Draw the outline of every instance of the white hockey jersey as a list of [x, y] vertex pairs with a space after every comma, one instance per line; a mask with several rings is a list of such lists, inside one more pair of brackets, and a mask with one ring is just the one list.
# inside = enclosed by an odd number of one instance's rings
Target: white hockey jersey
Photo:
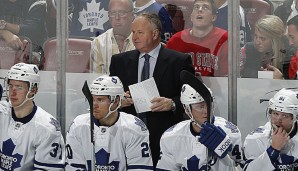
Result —
[[280, 152], [277, 158], [278, 162], [272, 162], [266, 150], [271, 146], [271, 125], [269, 121], [265, 125], [258, 128], [247, 136], [244, 143], [244, 154], [247, 159], [245, 165], [244, 170], [251, 171], [261, 170], [264, 171], [298, 171], [298, 142], [297, 127], [297, 123], [293, 133], [287, 144]]
[[[149, 132], [145, 124], [138, 118], [132, 115], [120, 112], [117, 121], [111, 127], [100, 126], [97, 120], [94, 127], [95, 147], [95, 165], [96, 171], [117, 171], [136, 170], [140, 171], [145, 170], [153, 170], [151, 155], [149, 144]], [[74, 170], [79, 171], [86, 170], [90, 171], [91, 165], [92, 150], [93, 146], [90, 140], [90, 114], [83, 114], [76, 117], [70, 127], [66, 137], [67, 147], [67, 161], [66, 170], [72, 171]]]
[[241, 134], [239, 130], [235, 125], [221, 117], [215, 117], [214, 125], [221, 127], [226, 133], [230, 138], [232, 142], [232, 151], [225, 157], [221, 159], [215, 156], [208, 158], [208, 165], [207, 162], [207, 149], [204, 145], [199, 142], [199, 134], [195, 133], [192, 128], [190, 120], [183, 121], [174, 126], [170, 128], [162, 135], [160, 144], [161, 148], [161, 157], [157, 165], [157, 171], [161, 170], [164, 171], [204, 171], [208, 169], [208, 171], [234, 171], [236, 166], [236, 162], [242, 162], [242, 154], [241, 150], [242, 146], [241, 139]]
[[0, 170], [8, 171], [12, 170], [17, 171], [46, 170], [64, 170], [65, 164], [65, 147], [63, 138], [61, 132], [61, 128], [58, 121], [51, 115], [41, 108], [34, 105], [32, 113], [25, 117], [20, 119], [16, 117], [10, 104], [5, 101], [0, 101], [0, 106]]

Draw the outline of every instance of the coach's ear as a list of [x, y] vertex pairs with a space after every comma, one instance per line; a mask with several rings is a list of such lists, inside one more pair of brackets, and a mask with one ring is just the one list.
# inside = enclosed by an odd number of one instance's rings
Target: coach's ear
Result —
[[153, 32], [153, 39], [155, 40], [160, 39], [160, 31], [158, 29], [154, 29]]

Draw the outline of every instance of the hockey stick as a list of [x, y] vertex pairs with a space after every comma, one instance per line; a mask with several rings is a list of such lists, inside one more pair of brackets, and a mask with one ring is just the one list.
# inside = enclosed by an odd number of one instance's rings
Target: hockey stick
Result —
[[[213, 98], [210, 92], [206, 86], [203, 82], [200, 76], [198, 79], [195, 75], [194, 75], [188, 71], [184, 70], [180, 72], [180, 78], [182, 81], [184, 83], [189, 85], [193, 88], [201, 95], [205, 102], [207, 106], [207, 122], [211, 123], [211, 119], [212, 119], [211, 115], [213, 111], [210, 110], [213, 110]], [[209, 158], [210, 150], [209, 152], [209, 148], [206, 152], [207, 158]], [[207, 171], [209, 170], [209, 159], [207, 159]]]
[[197, 78], [196, 76], [189, 72], [185, 70], [182, 70], [180, 74], [180, 79], [181, 79], [183, 83], [188, 84], [193, 88], [201, 95], [205, 102], [207, 106], [208, 122], [211, 123], [211, 119], [213, 106], [213, 98], [210, 92], [206, 86], [202, 81], [201, 78]]
[[2, 85], [0, 83], [0, 101], [2, 99], [3, 89]]
[[93, 145], [92, 151], [91, 164], [90, 163], [91, 167], [87, 169], [89, 170], [94, 171], [95, 171], [95, 149], [94, 132], [94, 124], [93, 107], [93, 98], [87, 83], [87, 81], [85, 81], [84, 86], [83, 85], [82, 91], [89, 104], [90, 108], [90, 128], [91, 142]]

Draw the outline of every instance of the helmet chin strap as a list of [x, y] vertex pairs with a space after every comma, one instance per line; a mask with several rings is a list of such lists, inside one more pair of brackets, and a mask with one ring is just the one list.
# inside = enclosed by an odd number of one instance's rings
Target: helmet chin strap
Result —
[[295, 126], [295, 124], [297, 121], [297, 120], [294, 116], [293, 114], [293, 118], [292, 125], [291, 129], [288, 134], [292, 134], [291, 133], [293, 130]]
[[111, 97], [111, 101], [112, 101], [110, 105], [109, 106], [109, 112], [107, 114], [104, 118], [105, 119], [109, 117], [112, 113], [118, 110], [118, 109], [121, 105], [121, 100], [119, 96], [119, 101], [118, 105], [115, 109], [111, 111], [111, 107], [114, 105], [115, 101], [115, 97]]
[[24, 101], [19, 105], [13, 108], [15, 108], [15, 109], [19, 108], [24, 105], [27, 101], [34, 99], [35, 94], [30, 98], [28, 98], [28, 96], [30, 92], [29, 90], [26, 95], [26, 97]]
[[202, 127], [194, 118], [190, 108], [190, 105], [186, 106], [185, 105], [186, 113], [189, 117], [192, 122], [197, 126], [200, 128], [202, 128]]

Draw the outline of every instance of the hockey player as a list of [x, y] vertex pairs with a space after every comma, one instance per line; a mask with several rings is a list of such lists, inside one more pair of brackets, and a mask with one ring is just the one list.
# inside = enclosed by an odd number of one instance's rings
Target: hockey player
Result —
[[208, 124], [207, 107], [205, 102], [200, 94], [187, 84], [184, 84], [181, 92], [181, 101], [184, 107], [186, 113], [190, 118], [190, 120], [183, 121], [169, 129], [163, 134], [160, 144], [161, 148], [161, 157], [157, 165], [157, 170], [168, 171], [188, 170], [189, 171], [211, 170], [216, 171], [231, 171], [235, 170], [236, 162], [241, 162], [242, 157], [241, 148], [241, 134], [239, 130], [235, 125], [221, 117], [210, 116], [212, 121]]
[[298, 146], [297, 126], [298, 104], [298, 93], [291, 90], [282, 89], [274, 95], [274, 97], [269, 100], [269, 106], [267, 110], [267, 116], [269, 120], [264, 126], [261, 126], [247, 136], [244, 143], [244, 152], [247, 159], [245, 165], [244, 170], [251, 171], [261, 170], [264, 171], [298, 171]]
[[0, 170], [8, 171], [11, 170], [18, 171], [41, 170], [64, 170], [65, 162], [65, 147], [59, 123], [53, 116], [37, 106], [33, 100], [38, 90], [40, 79], [38, 68], [34, 65], [30, 64], [18, 63], [11, 67], [7, 74], [6, 80], [8, 92], [9, 103], [4, 100], [0, 102]]
[[115, 170], [119, 171], [134, 170], [153, 170], [149, 144], [149, 133], [145, 124], [138, 118], [130, 114], [117, 111], [121, 104], [124, 93], [123, 85], [118, 77], [114, 76], [111, 77], [104, 75], [95, 79], [90, 86], [90, 90], [93, 97], [93, 111], [95, 146], [94, 148], [95, 154], [90, 153], [93, 146], [90, 140], [90, 114], [83, 114], [76, 117], [72, 123], [66, 137], [68, 155], [67, 156], [68, 164], [65, 169], [71, 171], [75, 170], [79, 171], [86, 170], [90, 170], [91, 166], [91, 158], [95, 155], [95, 171], [106, 170]]

